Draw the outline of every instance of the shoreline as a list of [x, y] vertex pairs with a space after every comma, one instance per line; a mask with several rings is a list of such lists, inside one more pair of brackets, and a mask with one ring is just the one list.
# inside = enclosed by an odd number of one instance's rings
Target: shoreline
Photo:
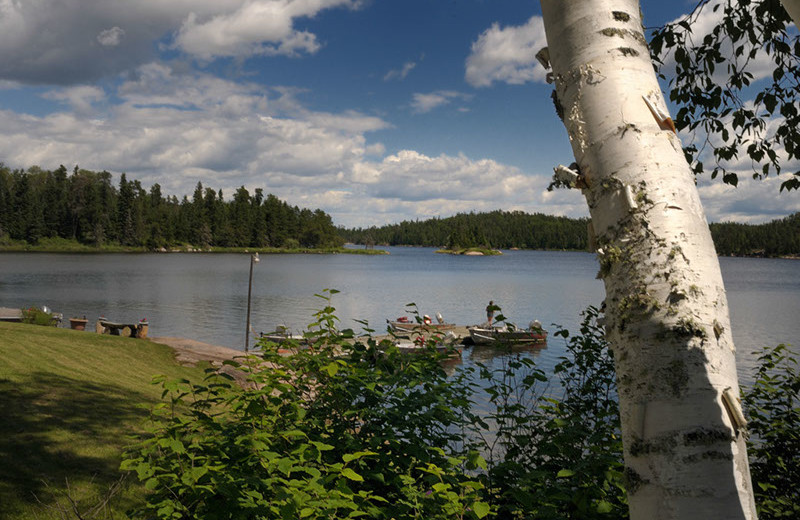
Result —
[[[168, 346], [175, 352], [175, 359], [179, 364], [193, 366], [200, 362], [207, 362], [217, 367], [222, 366], [224, 361], [234, 360], [236, 358], [243, 358], [246, 353], [242, 350], [238, 350], [188, 338], [165, 336], [147, 338], [151, 342]], [[462, 340], [470, 336], [466, 326], [456, 326], [452, 331]], [[373, 334], [372, 337], [377, 343], [392, 336], [383, 332], [383, 334]], [[398, 337], [413, 336], [417, 333], [398, 334]], [[256, 347], [258, 338], [254, 338], [255, 342], [251, 353], [257, 352]]]

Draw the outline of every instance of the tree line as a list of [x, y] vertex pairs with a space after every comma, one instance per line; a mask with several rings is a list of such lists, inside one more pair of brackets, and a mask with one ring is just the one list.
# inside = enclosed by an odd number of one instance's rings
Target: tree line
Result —
[[575, 219], [539, 214], [529, 214], [519, 211], [505, 211], [498, 210], [487, 213], [461, 213], [451, 217], [412, 221], [378, 227], [347, 229], [340, 229], [341, 236], [348, 242], [368, 245], [383, 244], [439, 247], [444, 246], [450, 249], [477, 247], [503, 249], [519, 248], [532, 249], [585, 250], [587, 246], [587, 219]]
[[[587, 218], [575, 219], [514, 211], [509, 212], [500, 210], [487, 213], [465, 213], [446, 218], [437, 218], [421, 221], [404, 221], [400, 223], [378, 227], [347, 229], [339, 229], [342, 239], [356, 244], [373, 245], [377, 244], [439, 247], [444, 246], [450, 249], [477, 247], [504, 249], [518, 248], [522, 249], [587, 250]], [[709, 224], [718, 255], [727, 256], [795, 256], [800, 254], [800, 212], [790, 216], [762, 224], [748, 224], [728, 222]]]
[[35, 167], [13, 170], [0, 163], [0, 237], [35, 244], [45, 238], [60, 238], [98, 246], [115, 244], [153, 249], [188, 244], [201, 248], [224, 247], [324, 248], [341, 246], [342, 242], [330, 216], [321, 210], [311, 210], [292, 206], [258, 187], [252, 196], [244, 186], [237, 189], [231, 201], [225, 201], [222, 190], [216, 190], [198, 183], [191, 198], [163, 194], [160, 185], [156, 183], [147, 191], [138, 180], [129, 180], [123, 172], [116, 187], [108, 171], [96, 172], [75, 167], [71, 175], [63, 165], [52, 171]]
[[800, 213], [795, 213], [787, 217], [756, 225], [729, 222], [709, 224], [718, 254], [730, 256], [764, 256], [768, 257], [800, 255]]

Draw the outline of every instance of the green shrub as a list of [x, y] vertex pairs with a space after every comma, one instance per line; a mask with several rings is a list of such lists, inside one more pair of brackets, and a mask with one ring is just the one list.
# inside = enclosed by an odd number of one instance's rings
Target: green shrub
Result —
[[570, 338], [567, 330], [559, 330], [553, 336], [565, 337], [567, 354], [554, 369], [560, 388], [548, 386], [548, 378], [530, 359], [512, 355], [501, 369], [492, 371], [482, 366], [480, 375], [488, 384], [488, 391], [494, 410], [480, 426], [484, 431], [493, 426], [498, 435], [487, 444], [490, 468], [484, 477], [491, 501], [498, 509], [498, 517], [511, 519], [546, 518], [628, 518], [628, 512], [623, 480], [622, 446], [613, 361], [601, 327], [597, 322], [599, 311], [591, 307], [585, 311], [579, 335]]
[[763, 520], [800, 518], [800, 373], [798, 369], [796, 356], [784, 345], [762, 349], [759, 359], [759, 365], [752, 387], [744, 389], [743, 397], [750, 435], [748, 446], [751, 472], [759, 518]]
[[248, 372], [248, 382], [243, 389], [223, 375], [212, 372], [204, 385], [163, 381], [165, 395], [171, 398], [155, 411], [149, 435], [127, 453], [122, 469], [134, 470], [150, 492], [146, 509], [137, 513], [148, 518], [237, 518], [290, 519], [373, 518], [432, 519], [481, 518], [489, 514], [489, 506], [480, 499], [481, 484], [465, 472], [482, 464], [482, 458], [462, 447], [460, 430], [469, 405], [469, 389], [460, 383], [449, 381], [433, 348], [425, 355], [403, 355], [388, 342], [379, 345], [371, 337], [355, 339], [351, 330], [339, 332], [329, 301], [306, 336], [311, 345], [291, 356], [279, 356], [276, 344], [262, 343], [263, 359], [252, 356], [238, 368]]
[[54, 318], [51, 313], [46, 312], [36, 307], [32, 307], [22, 310], [23, 317], [22, 322], [24, 323], [37, 325], [50, 326], [55, 324]]

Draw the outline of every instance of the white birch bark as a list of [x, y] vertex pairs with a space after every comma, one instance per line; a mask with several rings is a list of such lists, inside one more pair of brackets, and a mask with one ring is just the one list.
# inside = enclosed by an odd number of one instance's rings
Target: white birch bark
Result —
[[800, 0], [781, 0], [781, 2], [784, 7], [796, 26], [800, 29]]
[[744, 431], [726, 295], [713, 243], [692, 173], [686, 161], [660, 91], [643, 34], [638, 0], [541, 0], [556, 92], [556, 104], [568, 132], [580, 175], [576, 182], [588, 202], [605, 291], [606, 332], [615, 356], [631, 517], [635, 519], [756, 519], [744, 438]]

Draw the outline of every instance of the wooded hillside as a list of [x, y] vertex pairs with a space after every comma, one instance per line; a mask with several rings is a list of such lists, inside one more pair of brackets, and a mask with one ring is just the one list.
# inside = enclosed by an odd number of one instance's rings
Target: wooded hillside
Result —
[[451, 249], [474, 247], [509, 249], [515, 247], [525, 249], [554, 249], [583, 250], [587, 249], [587, 219], [574, 219], [537, 214], [529, 214], [519, 211], [510, 212], [497, 210], [489, 213], [465, 213], [446, 218], [438, 218], [422, 221], [404, 221], [398, 224], [363, 229], [339, 230], [346, 241], [363, 244], [411, 245], [436, 247], [445, 246]]
[[[408, 221], [380, 227], [349, 229], [340, 229], [341, 236], [348, 242], [370, 245], [401, 245], [458, 248], [479, 247], [503, 249], [518, 248], [524, 249], [587, 250], [587, 219], [577, 219], [519, 212], [494, 211], [489, 213], [476, 213], [460, 214], [447, 218], [436, 218], [423, 221]], [[718, 255], [730, 256], [795, 256], [800, 254], [800, 212], [787, 217], [758, 225], [735, 223], [711, 223], [710, 227]]]

